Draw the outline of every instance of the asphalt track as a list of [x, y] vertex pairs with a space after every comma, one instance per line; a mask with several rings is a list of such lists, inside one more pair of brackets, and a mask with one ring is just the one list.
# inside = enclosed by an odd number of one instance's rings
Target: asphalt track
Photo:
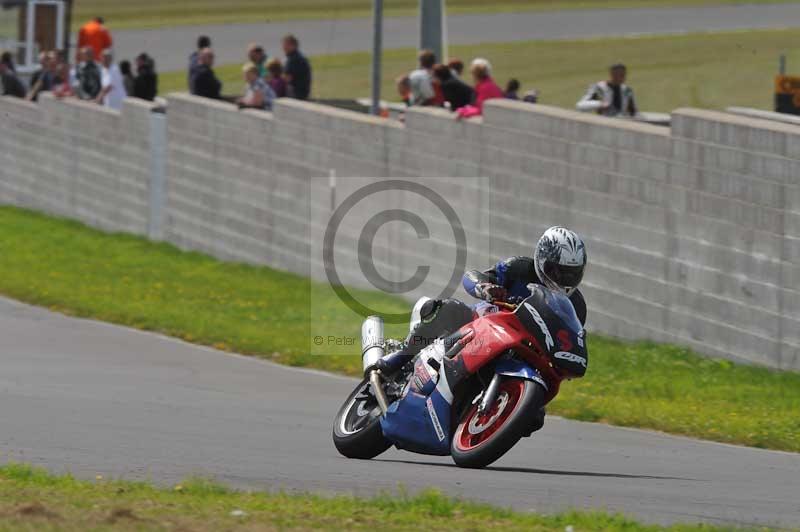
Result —
[[239, 488], [343, 492], [365, 495], [403, 485], [411, 491], [435, 485], [450, 494], [529, 511], [552, 512], [572, 507], [617, 510], [649, 522], [705, 521], [720, 524], [800, 525], [800, 455], [730, 446], [647, 432], [550, 418], [540, 434], [525, 440], [487, 471], [459, 470], [447, 458], [427, 457], [392, 450], [374, 461], [350, 461], [338, 455], [330, 440], [331, 419], [355, 381], [317, 372], [287, 368], [254, 359], [221, 353], [164, 337], [91, 321], [75, 319], [0, 298], [0, 452], [7, 457], [90, 478], [99, 475], [171, 483], [193, 474], [206, 475]]
[[[641, 8], [449, 15], [447, 33], [450, 44], [472, 44], [484, 42], [505, 42], [627, 36], [641, 34], [672, 34], [685, 32], [782, 28], [800, 26], [800, 4], [760, 4], [746, 5], [662, 8]], [[198, 35], [205, 34], [212, 37], [218, 64], [244, 61], [247, 44], [254, 41], [264, 44], [269, 54], [282, 56], [280, 37], [289, 32], [297, 34], [305, 52], [310, 55], [363, 51], [371, 50], [371, 20], [366, 19], [301, 20], [273, 23], [184, 26], [146, 30], [122, 30], [113, 32], [118, 59], [132, 58], [145, 50], [155, 58], [160, 72], [186, 69], [188, 55], [193, 50]], [[418, 21], [416, 17], [396, 17], [385, 19], [384, 45], [386, 49], [416, 46], [418, 41]], [[113, 19], [107, 22], [113, 31]]]

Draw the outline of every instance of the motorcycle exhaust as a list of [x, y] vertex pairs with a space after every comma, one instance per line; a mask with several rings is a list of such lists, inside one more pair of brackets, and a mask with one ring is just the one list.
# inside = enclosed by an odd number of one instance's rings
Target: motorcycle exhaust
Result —
[[388, 409], [388, 400], [383, 390], [379, 374], [377, 370], [372, 370], [369, 376], [369, 380], [375, 397], [377, 401], [382, 414], [385, 415]]
[[368, 316], [362, 324], [361, 336], [362, 340], [362, 359], [363, 371], [372, 366], [385, 355], [384, 346], [384, 324], [383, 319], [379, 316]]

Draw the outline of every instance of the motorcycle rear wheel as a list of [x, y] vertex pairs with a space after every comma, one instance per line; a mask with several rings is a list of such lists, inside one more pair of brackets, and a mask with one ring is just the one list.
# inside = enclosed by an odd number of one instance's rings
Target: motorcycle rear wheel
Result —
[[371, 459], [387, 450], [392, 445], [383, 435], [380, 423], [380, 409], [375, 398], [370, 392], [370, 382], [365, 379], [353, 391], [340, 409], [335, 418], [333, 426], [333, 442], [338, 451], [345, 457], [357, 459]]
[[507, 452], [523, 437], [529, 435], [539, 417], [538, 413], [544, 402], [545, 390], [539, 383], [514, 377], [502, 379], [497, 398], [488, 412], [478, 414], [478, 404], [471, 405], [462, 417], [453, 437], [451, 445], [451, 456], [458, 466], [468, 468], [482, 468], [494, 462]]

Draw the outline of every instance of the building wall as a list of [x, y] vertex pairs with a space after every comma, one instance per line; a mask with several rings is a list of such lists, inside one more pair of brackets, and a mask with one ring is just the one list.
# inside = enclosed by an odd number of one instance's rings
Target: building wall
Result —
[[[272, 113], [241, 111], [230, 105], [174, 94], [168, 98], [164, 239], [184, 248], [322, 278], [324, 265], [315, 239], [331, 210], [327, 195], [330, 173], [336, 174], [336, 198], [343, 198], [360, 183], [409, 176], [438, 177], [451, 202], [476, 213], [464, 223], [481, 244], [470, 250], [471, 267], [487, 267], [498, 257], [528, 253], [542, 230], [557, 223], [574, 227], [586, 238], [590, 262], [583, 289], [589, 303], [591, 328], [614, 336], [685, 344], [703, 353], [782, 368], [800, 369], [800, 176], [800, 127], [730, 114], [690, 109], [674, 111], [671, 129], [615, 120], [545, 106], [503, 101], [489, 102], [482, 119], [458, 123], [444, 110], [412, 109], [402, 124], [309, 103], [280, 100]], [[150, 166], [147, 123], [150, 109], [129, 99], [121, 114], [74, 102], [43, 101], [39, 107], [2, 98], [0, 116], [13, 124], [0, 136], [0, 202], [22, 205], [82, 220], [100, 228], [146, 234]], [[398, 249], [430, 258], [431, 278], [414, 296], [448, 280], [453, 263], [444, 258], [453, 247], [452, 238], [438, 237], [424, 242], [392, 234], [376, 245]], [[357, 221], [343, 224], [342, 235], [353, 239], [360, 228]], [[404, 266], [386, 255], [380, 268], [401, 271]], [[357, 255], [343, 256], [344, 264], [358, 268]]]

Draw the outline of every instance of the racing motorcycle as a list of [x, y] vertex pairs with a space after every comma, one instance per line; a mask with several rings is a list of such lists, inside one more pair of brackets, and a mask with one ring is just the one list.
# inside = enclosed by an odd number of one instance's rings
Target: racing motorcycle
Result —
[[[522, 438], [541, 428], [545, 405], [557, 396], [562, 380], [583, 377], [588, 363], [585, 332], [569, 299], [564, 294], [531, 284], [531, 295], [517, 304], [494, 302], [494, 312], [484, 314], [449, 336], [438, 339], [427, 346], [410, 362], [392, 375], [384, 375], [373, 367], [392, 348], [398, 348], [398, 342], [384, 339], [382, 318], [369, 316], [362, 325], [362, 361], [366, 375], [341, 407], [334, 421], [333, 440], [338, 451], [348, 458], [369, 459], [377, 456], [393, 445], [399, 449], [430, 455], [450, 455], [458, 466], [472, 468], [485, 467], [501, 457]], [[418, 322], [422, 299], [413, 309], [411, 329]]]

